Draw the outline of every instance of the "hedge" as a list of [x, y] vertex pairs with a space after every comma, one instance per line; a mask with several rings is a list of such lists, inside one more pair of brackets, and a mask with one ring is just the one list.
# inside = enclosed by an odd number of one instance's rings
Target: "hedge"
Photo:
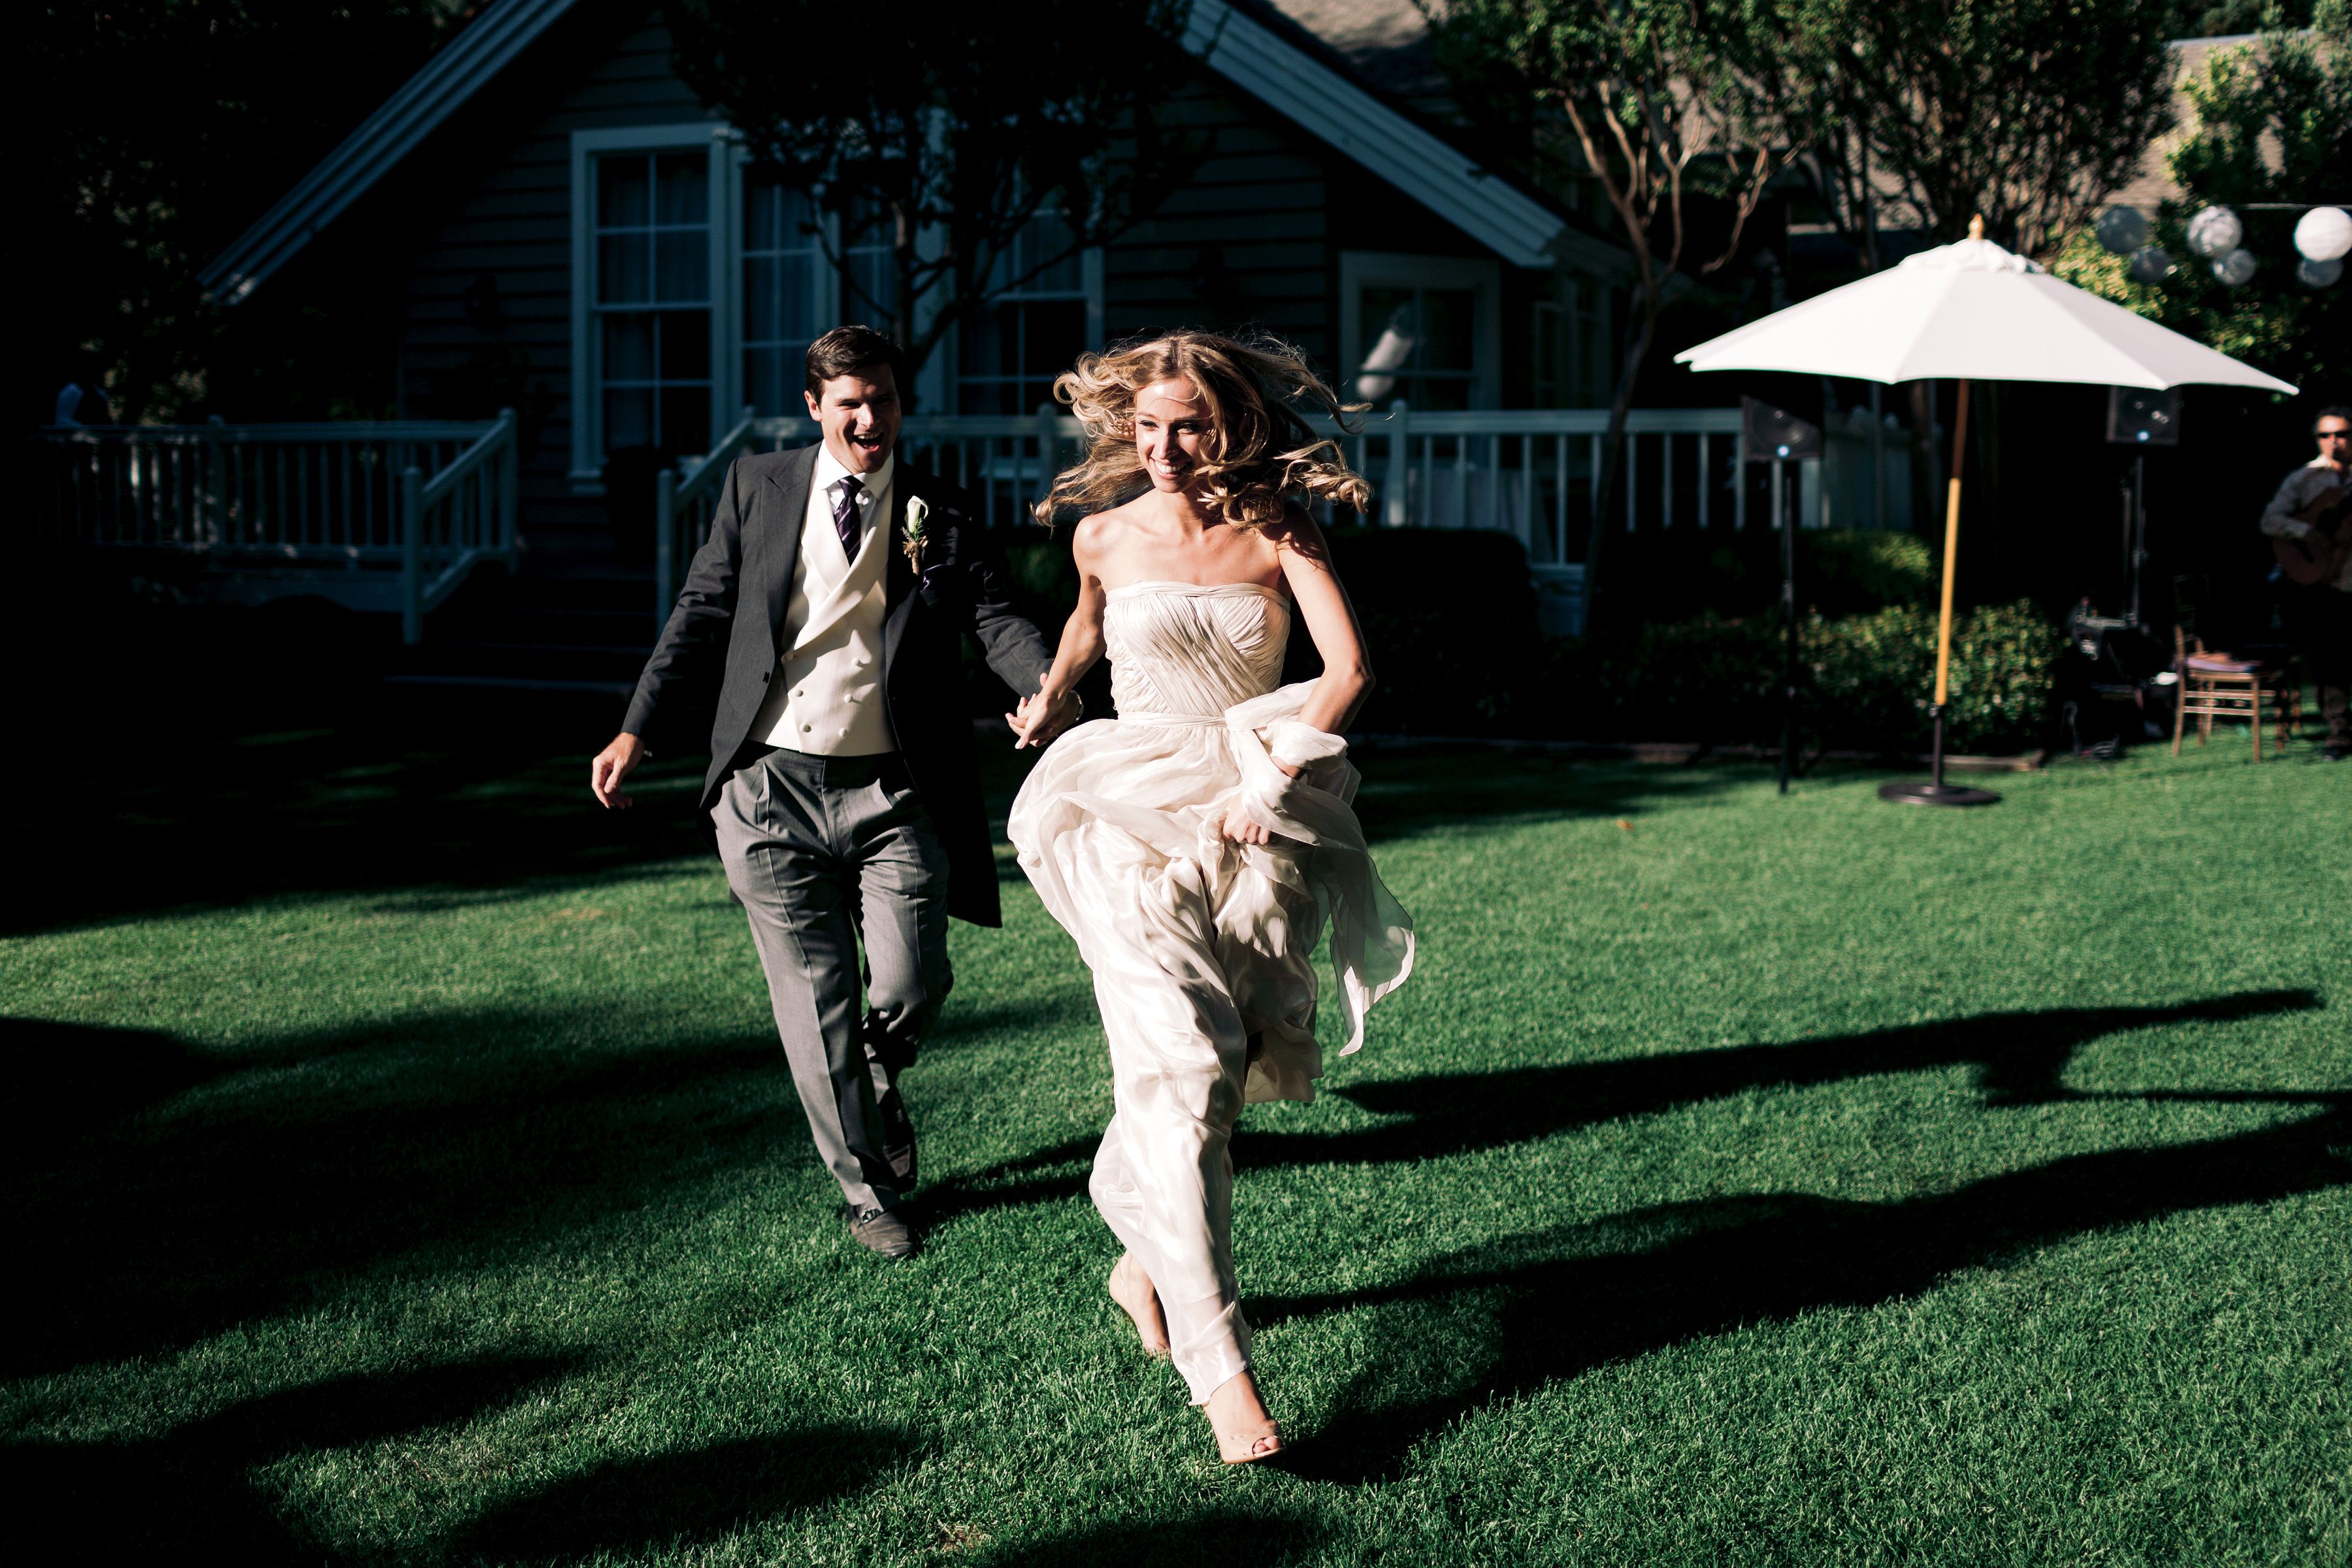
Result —
[[[1738, 618], [1706, 617], [1639, 628], [1630, 636], [1556, 645], [1546, 679], [1545, 732], [1590, 739], [1692, 741], [1721, 744], [1776, 742], [1780, 730], [1784, 624], [1777, 615]], [[1809, 614], [1799, 626], [1799, 729], [1808, 743], [1832, 748], [1900, 752], [1925, 749], [1934, 679], [1937, 612], [1924, 605], [1899, 605], [1837, 619]], [[1946, 742], [1952, 751], [2005, 752], [2030, 749], [2046, 738], [2056, 660], [2065, 647], [2063, 633], [2029, 602], [1979, 608], [1955, 620]]]
[[[1535, 599], [1521, 546], [1495, 531], [1353, 528], [1330, 532], [1334, 559], [1360, 621], [1380, 681], [1355, 727], [1371, 732], [1776, 744], [1780, 734], [1783, 623], [1776, 609], [1731, 614], [1714, 609], [1600, 637], [1547, 642], [1538, 634]], [[1908, 533], [1836, 531], [1798, 535], [1800, 585], [1811, 608], [1801, 625], [1800, 727], [1809, 745], [1906, 753], [1926, 747], [1934, 669], [1936, 574], [1928, 546]], [[2026, 750], [2044, 740], [2062, 633], [2028, 603], [1979, 608], [1956, 622], [1946, 743], [1953, 750]], [[1076, 597], [1065, 531], [1016, 538], [1006, 551], [1019, 605], [1054, 639]], [[1712, 541], [1694, 531], [1683, 551], [1713, 548], [1691, 597], [1755, 605], [1779, 571], [1753, 536]], [[1293, 637], [1286, 679], [1308, 679], [1320, 665], [1303, 629]], [[1100, 668], [1088, 685], [1089, 711], [1104, 711], [1108, 686]], [[975, 710], [996, 711], [992, 681]]]

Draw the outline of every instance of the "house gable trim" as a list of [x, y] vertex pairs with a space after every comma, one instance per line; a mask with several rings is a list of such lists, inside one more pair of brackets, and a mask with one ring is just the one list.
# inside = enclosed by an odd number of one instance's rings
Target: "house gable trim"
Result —
[[1556, 213], [1226, 0], [1193, 0], [1184, 46], [1219, 75], [1454, 226], [1516, 267], [1547, 268], [1567, 260], [1604, 274], [1615, 272], [1622, 258], [1615, 247], [1577, 233]]
[[[1212, 70], [1459, 228], [1516, 267], [1548, 268], [1565, 263], [1609, 277], [1622, 268], [1622, 253], [1607, 242], [1580, 233], [1549, 209], [1277, 32], [1223, 0], [1194, 0], [1184, 45]], [[575, 0], [497, 0], [200, 274], [201, 282], [233, 306], [287, 263], [574, 6]]]
[[199, 272], [199, 280], [226, 304], [240, 303], [386, 174], [572, 7], [576, 0], [499, 0], [444, 47], [244, 234]]

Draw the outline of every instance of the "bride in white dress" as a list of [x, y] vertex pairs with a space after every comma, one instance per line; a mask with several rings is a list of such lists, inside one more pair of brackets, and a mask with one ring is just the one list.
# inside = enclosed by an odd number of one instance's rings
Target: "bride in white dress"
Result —
[[[1379, 879], [1350, 805], [1358, 780], [1339, 735], [1372, 684], [1358, 624], [1301, 497], [1364, 505], [1369, 490], [1293, 405], [1339, 413], [1336, 398], [1286, 345], [1184, 332], [1084, 359], [1055, 386], [1086, 426], [1088, 451], [1038, 509], [1041, 519], [1083, 510], [1071, 542], [1081, 588], [1051, 673], [1013, 721], [1024, 745], [1045, 734], [1085, 672], [1108, 653], [1118, 716], [1069, 730], [1038, 761], [1012, 808], [1009, 831], [1024, 868], [1092, 971], [1111, 1057], [1115, 1113], [1096, 1161], [1089, 1191], [1125, 1250], [1108, 1285], [1150, 1353], [1171, 1355], [1229, 1464], [1268, 1458], [1283, 1443], [1255, 1382], [1232, 1259], [1230, 1134], [1245, 1101], [1310, 1099], [1320, 1070], [1313, 949], [1328, 929], [1346, 1054], [1361, 1045], [1364, 1010], [1404, 980], [1413, 961], [1412, 923]], [[1303, 619], [1325, 666], [1318, 679], [1276, 689], [1294, 614]]]

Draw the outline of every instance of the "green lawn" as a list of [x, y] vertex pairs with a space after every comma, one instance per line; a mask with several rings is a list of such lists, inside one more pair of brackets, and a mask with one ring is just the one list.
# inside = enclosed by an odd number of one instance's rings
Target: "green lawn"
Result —
[[2352, 1558], [2352, 768], [2245, 762], [2242, 743], [2000, 780], [2000, 806], [1943, 815], [1882, 805], [1866, 773], [1819, 773], [1780, 799], [1760, 768], [1583, 763], [1485, 752], [1372, 755], [1362, 811], [1422, 937], [1420, 969], [1312, 1106], [1253, 1107], [1238, 1140], [1237, 1259], [1268, 1393], [1296, 1445], [1281, 1466], [1227, 1472], [1165, 1363], [1146, 1363], [1099, 1286], [1115, 1255], [1081, 1188], [1109, 1090], [1087, 975], [1017, 879], [1003, 932], [956, 928], [957, 992], [908, 1090], [924, 1138], [930, 1251], [892, 1267], [848, 1243], [793, 1103], [741, 921], [679, 806], [690, 782], [672, 766], [629, 821], [586, 810], [581, 747], [527, 733], [474, 749], [296, 732], [215, 746], [89, 814], [19, 825], [34, 870], [1, 939], [16, 1261], [4, 1373], [10, 1539], [52, 1544], [17, 1561], [524, 1563], [2340, 1564]]

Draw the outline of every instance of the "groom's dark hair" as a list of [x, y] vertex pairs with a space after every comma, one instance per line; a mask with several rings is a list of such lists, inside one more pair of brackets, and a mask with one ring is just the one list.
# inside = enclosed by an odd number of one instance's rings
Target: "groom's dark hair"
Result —
[[876, 364], [887, 364], [893, 373], [894, 381], [902, 386], [906, 378], [905, 355], [889, 337], [865, 325], [850, 324], [830, 330], [810, 343], [805, 355], [805, 387], [810, 396], [819, 395], [825, 382]]

